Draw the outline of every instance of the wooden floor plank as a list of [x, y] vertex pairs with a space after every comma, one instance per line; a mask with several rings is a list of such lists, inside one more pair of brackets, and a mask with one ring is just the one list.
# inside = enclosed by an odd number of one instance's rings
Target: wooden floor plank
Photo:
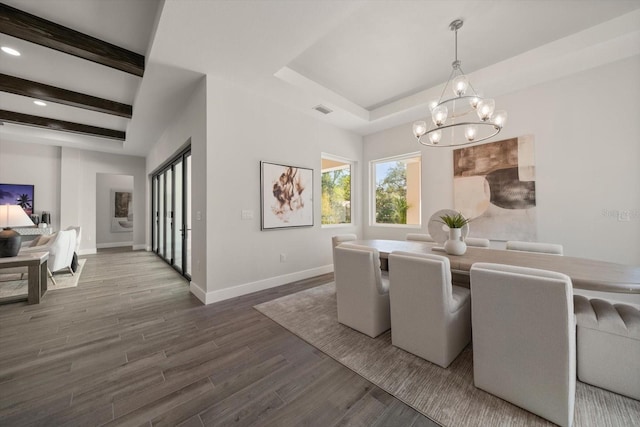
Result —
[[426, 418], [338, 363], [253, 309], [256, 304], [328, 282], [334, 277], [328, 274], [205, 306], [189, 293], [189, 283], [153, 253], [112, 249], [88, 256], [77, 287], [48, 292], [38, 306], [21, 302], [0, 306], [0, 417], [2, 425], [136, 425], [181, 425], [185, 427], [200, 427], [206, 425], [253, 425], [257, 424], [330, 426], [337, 425], [434, 426]]

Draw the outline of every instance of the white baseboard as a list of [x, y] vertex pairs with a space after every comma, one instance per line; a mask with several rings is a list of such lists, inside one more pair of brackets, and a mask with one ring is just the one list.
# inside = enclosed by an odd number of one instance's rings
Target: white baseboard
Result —
[[100, 249], [105, 248], [126, 247], [132, 247], [134, 242], [130, 241], [128, 242], [122, 242], [102, 243], [96, 244], [96, 248]]
[[92, 255], [97, 253], [97, 252], [96, 248], [89, 248], [87, 249], [80, 249], [78, 253], [79, 256], [84, 255]]
[[148, 251], [146, 244], [134, 244], [132, 248], [134, 251], [137, 250], [146, 250]]
[[207, 304], [206, 301], [206, 292], [198, 285], [195, 282], [191, 281], [190, 284], [190, 292], [200, 300], [203, 304]]
[[283, 285], [289, 283], [332, 272], [333, 270], [333, 264], [328, 265], [311, 269], [274, 277], [253, 282], [243, 284], [208, 292], [206, 292], [192, 281], [190, 285], [190, 291], [200, 300], [206, 305], [263, 290]]

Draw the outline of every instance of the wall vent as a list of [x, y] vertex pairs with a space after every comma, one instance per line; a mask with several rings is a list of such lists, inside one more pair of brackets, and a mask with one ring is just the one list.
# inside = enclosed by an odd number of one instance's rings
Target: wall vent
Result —
[[325, 106], [320, 104], [312, 108], [314, 109], [317, 111], [318, 111], [325, 115], [331, 113], [333, 110]]

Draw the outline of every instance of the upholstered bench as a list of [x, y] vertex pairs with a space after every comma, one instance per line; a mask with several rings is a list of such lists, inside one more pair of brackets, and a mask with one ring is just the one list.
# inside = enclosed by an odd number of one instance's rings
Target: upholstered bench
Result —
[[632, 306], [623, 304], [613, 304], [608, 301], [600, 299], [591, 299], [578, 295], [574, 295], [574, 307], [577, 323], [577, 374], [580, 381], [640, 400], [640, 310]]

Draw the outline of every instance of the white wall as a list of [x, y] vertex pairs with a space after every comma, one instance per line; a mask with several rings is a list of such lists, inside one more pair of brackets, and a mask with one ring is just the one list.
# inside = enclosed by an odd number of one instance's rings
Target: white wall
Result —
[[121, 232], [112, 232], [111, 229], [113, 212], [112, 195], [112, 190], [123, 191], [134, 193], [134, 177], [129, 175], [100, 174], [96, 176], [96, 247], [100, 248], [124, 246], [132, 246], [133, 242], [133, 231]]
[[[269, 100], [260, 98], [244, 89], [208, 76], [207, 82], [207, 209], [207, 267], [215, 273], [207, 276], [207, 303], [327, 272], [332, 271], [331, 235], [342, 233], [361, 233], [361, 223], [343, 228], [321, 228], [321, 153], [324, 152], [356, 161], [356, 178], [362, 163], [362, 139], [359, 135], [339, 129]], [[264, 231], [260, 231], [260, 160], [310, 168], [314, 169], [314, 227]], [[357, 207], [362, 196], [362, 182], [355, 179], [354, 203]], [[241, 220], [241, 210], [253, 211], [253, 220]], [[287, 262], [280, 262], [280, 254], [286, 254]], [[194, 200], [200, 196], [194, 194]]]
[[80, 249], [80, 254], [96, 253], [96, 183], [98, 174], [130, 175], [134, 177], [133, 203], [134, 215], [133, 249], [145, 249], [145, 234], [149, 223], [145, 210], [145, 203], [147, 196], [145, 181], [145, 159], [141, 157], [112, 154], [80, 150], [63, 146], [61, 161], [61, 177], [60, 192], [61, 208], [60, 223], [62, 228], [72, 225], [80, 225], [82, 229], [82, 237]]
[[[631, 58], [537, 86], [496, 99], [496, 106], [509, 112], [509, 121], [500, 139], [532, 134], [535, 140], [538, 241], [563, 243], [566, 255], [606, 260], [634, 265], [640, 265], [640, 166], [640, 143], [640, 103], [640, 56]], [[422, 148], [423, 198], [422, 231], [426, 232], [428, 219], [436, 210], [453, 207], [452, 169], [452, 149]], [[364, 161], [415, 151], [421, 148], [411, 133], [411, 122], [401, 126], [364, 137]], [[364, 236], [368, 238], [402, 238], [414, 229], [371, 227], [365, 214]], [[630, 211], [630, 221], [617, 221], [616, 211]], [[368, 193], [364, 201], [369, 205]], [[369, 176], [365, 168], [363, 177]]]
[[9, 141], [4, 138], [0, 142], [0, 183], [21, 184], [34, 184], [34, 213], [41, 216], [43, 210], [51, 213], [54, 229], [58, 230], [60, 226], [60, 175], [61, 149], [57, 147], [34, 144], [27, 144]]
[[[320, 223], [320, 175], [321, 153], [325, 152], [357, 161], [354, 174], [359, 175], [362, 152], [361, 136], [335, 128], [248, 92], [229, 83], [207, 76], [196, 88], [189, 102], [181, 109], [184, 113], [168, 126], [163, 135], [147, 158], [147, 173], [150, 173], [180, 150], [186, 141], [191, 141], [192, 157], [192, 237], [193, 266], [191, 291], [204, 302], [209, 303], [331, 271], [331, 236], [340, 233], [361, 232], [361, 224], [337, 228], [321, 228]], [[260, 160], [285, 163], [314, 169], [314, 227], [274, 231], [260, 231]], [[356, 205], [362, 196], [361, 184], [357, 181], [353, 197]], [[253, 220], [241, 220], [241, 210], [253, 211]], [[280, 253], [287, 254], [287, 262], [280, 263]], [[196, 220], [199, 211], [202, 219]]]
[[[179, 110], [184, 113], [176, 118], [165, 130], [161, 138], [154, 146], [147, 157], [146, 165], [147, 169], [146, 184], [150, 195], [150, 174], [184, 148], [185, 144], [190, 143], [192, 155], [192, 216], [191, 220], [192, 228], [191, 240], [192, 254], [191, 289], [201, 300], [205, 299], [207, 276], [208, 270], [206, 260], [207, 253], [206, 238], [207, 223], [206, 218], [206, 205], [207, 169], [206, 158], [207, 144], [206, 113], [207, 109], [206, 100], [206, 92], [207, 80], [204, 76], [197, 85], [187, 103]], [[150, 196], [146, 206], [147, 212], [147, 218], [151, 216]], [[150, 251], [151, 234], [147, 233], [146, 240]], [[196, 220], [199, 211], [201, 220]]]

